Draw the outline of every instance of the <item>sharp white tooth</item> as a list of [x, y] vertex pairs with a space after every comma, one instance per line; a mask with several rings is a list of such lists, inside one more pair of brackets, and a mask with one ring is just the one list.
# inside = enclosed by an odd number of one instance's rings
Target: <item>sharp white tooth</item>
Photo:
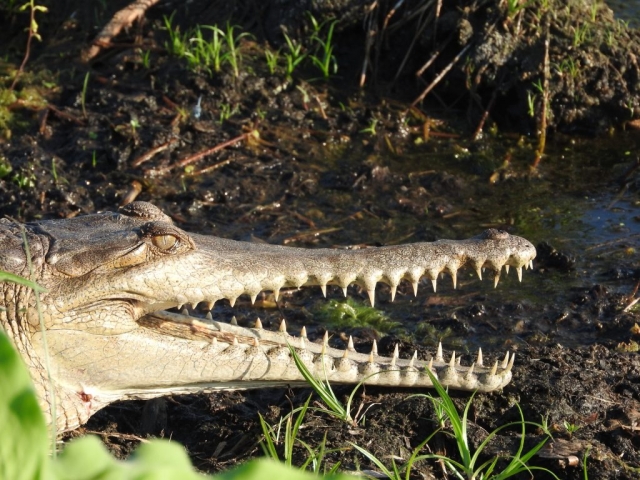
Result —
[[519, 282], [523, 281], [522, 280], [522, 267], [517, 267], [516, 270]]
[[216, 303], [212, 301], [209, 301], [205, 302], [205, 310], [211, 311], [214, 307], [214, 303]]
[[417, 359], [417, 350], [415, 350], [413, 355], [409, 363], [409, 367], [413, 367], [415, 362]]
[[505, 264], [504, 269], [505, 267], [505, 271], [507, 275], [509, 274], [510, 266], [507, 264]]
[[375, 300], [375, 288], [372, 288], [368, 290], [367, 291], [372, 308], [373, 306], [374, 308]]
[[441, 342], [439, 342], [436, 355], [435, 360], [439, 362], [443, 362], [444, 361], [443, 356], [443, 351]]
[[494, 288], [496, 288], [499, 282], [500, 278], [500, 271], [498, 271], [495, 273], [494, 282]]
[[323, 346], [327, 346], [328, 344], [329, 336], [328, 331], [325, 331], [325, 333], [323, 337]]
[[279, 331], [286, 334], [287, 333], [286, 324], [285, 320], [283, 318], [282, 320], [279, 327]]
[[373, 364], [374, 362], [374, 355], [373, 351], [371, 351], [369, 356], [368, 363], [369, 363]]
[[479, 367], [482, 367], [483, 365], [483, 356], [481, 348], [479, 348], [476, 362]]
[[207, 312], [207, 313], [205, 317], [207, 320], [211, 320], [211, 321], [213, 320], [211, 311]]
[[453, 271], [451, 272], [450, 272], [452, 279], [453, 284], [453, 288], [456, 289], [457, 287], [457, 272]]
[[508, 365], [506, 369], [506, 372], [510, 372], [511, 371], [514, 364], [516, 354], [514, 352], [511, 356], [511, 358]]
[[347, 349], [345, 349], [342, 357], [343, 358], [347, 359], [348, 358], [348, 354], [349, 350]]
[[490, 373], [491, 375], [492, 376], [496, 375], [498, 366], [498, 361], [496, 360], [492, 368]]
[[530, 260], [529, 264], [529, 268], [532, 269], [533, 269], [533, 260]]
[[352, 336], [349, 336], [348, 344], [347, 346], [347, 350], [351, 351], [355, 351], [354, 345], [353, 341]]
[[301, 330], [300, 335], [303, 338], [307, 338], [307, 333], [306, 328], [304, 325]]
[[305, 338], [307, 337], [300, 337], [300, 349], [302, 350], [306, 350], [306, 343]]
[[395, 298], [397, 289], [397, 285], [395, 284], [390, 286], [391, 300], [393, 302]]
[[475, 363], [472, 363], [472, 364], [469, 368], [466, 375], [465, 374], [465, 378], [468, 382], [472, 378], [475, 365]]
[[235, 316], [233, 316], [230, 322], [231, 325], [233, 325], [237, 326], [238, 324], [237, 320]]
[[435, 278], [431, 280], [433, 288], [434, 294], [437, 290], [437, 279]]
[[344, 296], [345, 297], [347, 297], [347, 286], [346, 286], [342, 287], [342, 288]]
[[396, 343], [392, 357], [391, 364], [391, 365], [393, 368], [396, 364], [396, 362], [399, 357], [399, 351], [398, 346]]
[[372, 345], [371, 354], [375, 356], [378, 356], [378, 349], [376, 340], [374, 338]]
[[259, 339], [257, 338], [253, 338], [253, 345], [254, 347], [258, 347], [260, 346]]
[[482, 268], [478, 267], [476, 271], [477, 274], [480, 280], [482, 280]]
[[413, 281], [412, 284], [413, 289], [414, 293], [414, 296], [417, 296], [418, 290], [418, 281]]
[[180, 312], [183, 308], [183, 304], [178, 304], [177, 307], [177, 308]]
[[188, 316], [189, 316], [189, 312], [187, 308], [183, 308], [181, 311], [181, 315]]
[[231, 297], [228, 299], [231, 307], [234, 307], [237, 299], [237, 297], [232, 297], [231, 299]]
[[455, 366], [456, 361], [455, 350], [452, 354], [449, 364], [449, 367], [453, 369]]
[[278, 288], [273, 290], [274, 298], [275, 302], [279, 302], [278, 301], [280, 293], [280, 289]]
[[320, 286], [323, 294], [323, 297], [326, 298], [327, 292], [327, 286], [328, 285], [324, 284]]
[[502, 369], [506, 369], [509, 363], [509, 358], [510, 356], [509, 351], [507, 351], [503, 360], [501, 367]]
[[258, 317], [254, 325], [254, 329], [263, 329], [263, 325], [260, 318]]
[[257, 294], [252, 294], [251, 297], [251, 303], [252, 305], [256, 303], [255, 302], [257, 298]]
[[457, 366], [461, 366], [461, 360], [462, 356], [458, 356], [456, 362]]

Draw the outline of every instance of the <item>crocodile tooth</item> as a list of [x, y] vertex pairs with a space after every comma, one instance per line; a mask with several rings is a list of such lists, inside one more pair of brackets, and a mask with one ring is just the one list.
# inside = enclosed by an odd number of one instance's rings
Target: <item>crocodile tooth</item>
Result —
[[437, 279], [435, 278], [431, 280], [432, 282], [432, 283], [434, 294], [437, 290]]
[[456, 358], [455, 351], [453, 351], [449, 364], [449, 368], [455, 370]]
[[482, 350], [483, 349], [479, 348], [476, 362], [479, 367], [483, 367], [483, 357]]
[[255, 304], [256, 299], [258, 294], [251, 294], [250, 299], [251, 299], [251, 303], [252, 305]]
[[181, 315], [188, 316], [189, 316], [189, 312], [187, 308], [182, 308], [181, 311]]
[[532, 269], [533, 269], [533, 262], [532, 258], [529, 262], [529, 268]]
[[390, 362], [391, 367], [395, 367], [396, 365], [396, 361], [399, 357], [399, 351], [398, 346], [396, 343], [394, 350], [391, 361], [391, 364]]
[[352, 337], [353, 336], [349, 336], [348, 344], [347, 346], [347, 350], [351, 351], [355, 351], [355, 349]]
[[456, 289], [457, 287], [457, 272], [454, 270], [450, 270], [449, 272], [451, 276], [453, 284], [453, 289]]
[[475, 365], [475, 363], [472, 363], [472, 364], [469, 368], [464, 378], [467, 382], [471, 381], [473, 377], [473, 373]]
[[211, 321], [213, 320], [212, 316], [212, 312], [210, 311], [208, 311], [205, 317], [206, 319]]
[[509, 264], [505, 264], [505, 271], [508, 276], [510, 268]]
[[390, 285], [391, 301], [393, 302], [395, 298], [397, 288], [397, 284], [395, 283], [394, 283]]
[[254, 337], [253, 340], [253, 345], [254, 347], [258, 347], [260, 346], [259, 339]]
[[414, 293], [414, 296], [417, 296], [418, 290], [418, 281], [413, 281], [412, 284], [413, 289]]
[[300, 336], [302, 338], [307, 338], [307, 333], [306, 328], [304, 325], [301, 329]]
[[476, 267], [476, 272], [480, 280], [482, 280], [482, 270], [484, 270], [480, 267]]
[[417, 350], [415, 350], [413, 355], [410, 361], [408, 366], [411, 368], [412, 367], [414, 367], [414, 364], [417, 359]]
[[369, 297], [370, 302], [372, 307], [374, 307], [375, 301], [375, 286], [374, 288], [368, 289], [367, 288], [367, 293]]
[[287, 334], [286, 323], [284, 319], [283, 318], [282, 320], [279, 327], [279, 332]]
[[324, 298], [326, 298], [327, 294], [327, 285], [325, 284], [321, 284], [320, 287]]
[[263, 329], [263, 325], [260, 318], [258, 317], [256, 320], [254, 325], [254, 329]]
[[510, 356], [509, 351], [507, 351], [504, 358], [502, 363], [501, 366], [502, 369], [506, 369], [509, 363], [509, 358]]
[[177, 306], [178, 311], [179, 310], [182, 310], [183, 308], [184, 303], [183, 305], [183, 303], [179, 303]]
[[302, 351], [306, 350], [306, 342], [305, 340], [306, 336], [304, 337], [300, 337], [300, 348]]
[[229, 297], [228, 299], [231, 307], [233, 308], [235, 305], [237, 298], [238, 297]]
[[499, 282], [500, 278], [500, 270], [496, 270], [494, 278], [494, 288], [496, 288]]
[[519, 282], [522, 282], [522, 267], [517, 267], [516, 270]]
[[238, 344], [238, 340], [236, 336], [233, 337], [233, 341], [232, 345], [234, 346], [237, 346]]
[[342, 288], [344, 296], [345, 297], [347, 297], [347, 286], [343, 286]]
[[211, 311], [214, 307], [214, 301], [206, 301], [204, 306], [206, 310]]
[[442, 344], [443, 343], [439, 342], [435, 359], [438, 362], [442, 362], [444, 361], [443, 357], [443, 353]]
[[348, 354], [349, 350], [347, 349], [345, 349], [343, 353], [343, 354], [342, 358], [346, 359], [348, 358]]
[[373, 355], [378, 356], [378, 349], [376, 340], [374, 338], [372, 345], [372, 349], [371, 351]]
[[235, 325], [236, 327], [238, 325], [237, 318], [234, 316], [233, 316], [230, 322], [231, 325]]
[[373, 349], [370, 353], [368, 361], [369, 364], [373, 364], [374, 362], [374, 356]]
[[273, 293], [275, 302], [278, 302], [279, 297], [280, 293], [280, 288], [277, 288], [273, 290]]
[[498, 361], [496, 360], [491, 370], [490, 374], [491, 376], [495, 376], [497, 372], [498, 365]]
[[511, 356], [511, 358], [508, 365], [507, 364], [506, 372], [510, 372], [511, 371], [514, 364], [515, 358], [515, 351]]
[[458, 356], [456, 361], [456, 365], [459, 366], [461, 366], [461, 360], [462, 356]]

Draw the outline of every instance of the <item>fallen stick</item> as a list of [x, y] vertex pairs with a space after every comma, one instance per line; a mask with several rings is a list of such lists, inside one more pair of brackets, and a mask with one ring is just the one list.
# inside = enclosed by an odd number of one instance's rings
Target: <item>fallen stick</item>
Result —
[[119, 34], [122, 29], [131, 26], [137, 20], [143, 16], [149, 8], [156, 4], [160, 0], [135, 0], [133, 3], [115, 13], [111, 20], [105, 26], [96, 37], [90, 46], [81, 53], [81, 61], [86, 63], [92, 60], [104, 48], [110, 46], [111, 40]]

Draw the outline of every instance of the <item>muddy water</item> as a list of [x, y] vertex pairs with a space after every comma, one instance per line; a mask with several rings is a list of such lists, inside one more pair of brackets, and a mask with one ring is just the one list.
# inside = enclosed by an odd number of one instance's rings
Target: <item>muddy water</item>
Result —
[[[534, 174], [530, 170], [535, 144], [530, 139], [515, 137], [488, 138], [477, 144], [460, 139], [432, 140], [400, 154], [383, 149], [375, 153], [356, 142], [348, 148], [325, 148], [318, 160], [308, 159], [296, 166], [300, 177], [307, 175], [315, 186], [312, 194], [287, 196], [282, 192], [265, 190], [264, 197], [249, 215], [212, 224], [211, 218], [222, 218], [218, 209], [193, 214], [212, 229], [204, 232], [242, 239], [257, 237], [268, 242], [308, 247], [390, 244], [446, 238], [466, 238], [491, 227], [504, 228], [539, 245], [544, 242], [557, 251], [551, 261], [542, 255], [533, 272], [526, 271], [523, 284], [518, 284], [514, 271], [503, 277], [496, 290], [490, 277], [481, 282], [469, 270], [460, 275], [458, 291], [454, 291], [448, 278], [440, 280], [436, 294], [428, 281], [422, 282], [417, 299], [406, 284], [392, 305], [387, 287], [378, 285], [376, 306], [403, 326], [392, 332], [431, 346], [441, 340], [450, 348], [473, 351], [478, 345], [494, 349], [506, 345], [560, 343], [568, 347], [604, 341], [618, 342], [629, 341], [628, 328], [616, 330], [617, 315], [625, 304], [622, 295], [631, 295], [640, 272], [640, 206], [636, 143], [640, 138], [632, 134], [619, 134], [607, 139], [553, 139], [548, 146], [543, 163]], [[315, 321], [320, 307], [326, 303], [316, 288], [310, 293], [292, 292], [276, 307], [267, 296], [257, 311], [244, 298], [232, 309], [220, 301], [214, 314], [225, 319], [236, 315], [241, 324], [251, 325], [257, 316], [277, 322], [283, 315], [291, 325], [305, 323], [308, 329], [322, 330], [325, 324]], [[213, 180], [205, 176], [189, 180], [189, 188], [206, 189]], [[349, 294], [366, 303], [366, 294], [352, 286]], [[329, 298], [342, 299], [340, 290], [330, 288]], [[292, 224], [293, 212], [307, 221]]]

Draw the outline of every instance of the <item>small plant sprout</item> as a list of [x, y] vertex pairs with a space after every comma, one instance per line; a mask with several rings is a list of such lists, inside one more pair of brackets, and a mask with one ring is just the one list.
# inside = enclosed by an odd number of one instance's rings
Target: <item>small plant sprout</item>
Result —
[[239, 64], [242, 58], [238, 44], [243, 37], [249, 36], [249, 33], [241, 33], [235, 36], [234, 30], [239, 26], [233, 26], [228, 23], [227, 22], [225, 38], [227, 46], [227, 53], [226, 60], [232, 68], [235, 77], [239, 78]]
[[578, 431], [580, 428], [580, 426], [576, 424], [571, 423], [565, 420], [564, 422], [563, 420], [563, 425], [569, 436], [572, 437], [574, 433]]
[[306, 54], [302, 52], [302, 45], [298, 43], [293, 40], [285, 33], [283, 33], [287, 46], [287, 51], [284, 52], [284, 56], [286, 61], [286, 65], [285, 72], [287, 77], [289, 78], [292, 76], [293, 72], [298, 65], [306, 58]]
[[265, 57], [270, 74], [274, 74], [277, 68], [280, 56], [280, 50], [272, 50], [268, 48], [264, 51]]
[[376, 128], [379, 121], [375, 118], [371, 118], [369, 125], [367, 128], [360, 130], [360, 133], [368, 133], [372, 136], [376, 136], [377, 132]]
[[[332, 74], [336, 74], [338, 66], [333, 51], [334, 47], [333, 42], [334, 29], [339, 20], [333, 20], [319, 24], [313, 16], [309, 15], [314, 28], [314, 32], [311, 38], [317, 45], [316, 54], [310, 55], [309, 57], [315, 66], [321, 71], [324, 78], [328, 79]], [[323, 29], [327, 22], [329, 26], [325, 37], [321, 35]]]

